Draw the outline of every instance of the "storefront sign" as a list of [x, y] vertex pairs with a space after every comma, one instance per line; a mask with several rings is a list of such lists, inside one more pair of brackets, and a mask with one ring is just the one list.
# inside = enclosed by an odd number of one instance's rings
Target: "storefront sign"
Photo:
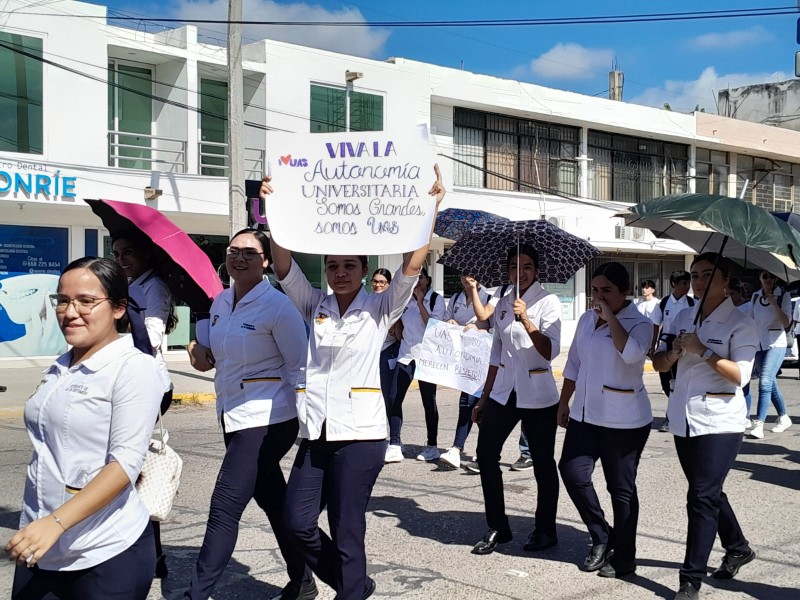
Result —
[[416, 379], [449, 387], [474, 395], [483, 388], [488, 370], [493, 337], [485, 331], [472, 329], [464, 333], [462, 326], [450, 324], [430, 318], [425, 332], [419, 356], [416, 360], [416, 370], [414, 375]]
[[427, 141], [414, 133], [397, 135], [381, 132], [358, 132], [360, 133], [287, 135], [271, 134], [268, 142], [271, 155], [269, 161], [274, 193], [266, 198], [263, 207], [260, 201], [253, 202], [252, 215], [256, 221], [263, 222], [262, 209], [277, 244], [291, 250], [314, 254], [396, 254], [416, 249], [428, 242], [436, 200], [427, 193], [434, 179], [434, 156]]
[[56, 291], [59, 275], [68, 264], [68, 228], [1, 225], [0, 230], [0, 357], [11, 357], [61, 354], [66, 348], [66, 343], [59, 329], [54, 310], [48, 296]]
[[75, 187], [78, 177], [65, 175], [59, 170], [52, 170], [52, 167], [44, 164], [14, 160], [0, 157], [0, 198], [7, 199], [28, 199], [71, 200], [76, 197]]

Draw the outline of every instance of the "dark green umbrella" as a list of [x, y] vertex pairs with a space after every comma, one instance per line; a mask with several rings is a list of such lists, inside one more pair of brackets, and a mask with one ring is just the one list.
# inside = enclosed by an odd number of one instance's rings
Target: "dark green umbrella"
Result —
[[723, 196], [702, 194], [683, 194], [660, 197], [642, 202], [619, 216], [624, 217], [626, 225], [649, 229], [658, 237], [673, 239], [682, 242], [699, 253], [708, 252], [722, 252], [725, 256], [747, 265], [751, 264], [774, 274], [788, 281], [800, 278], [800, 234], [794, 231], [787, 223], [776, 218], [766, 210], [742, 200]]

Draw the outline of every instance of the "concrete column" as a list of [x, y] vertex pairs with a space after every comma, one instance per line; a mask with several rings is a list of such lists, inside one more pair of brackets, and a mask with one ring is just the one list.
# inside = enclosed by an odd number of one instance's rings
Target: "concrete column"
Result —
[[729, 152], [729, 163], [728, 188], [727, 193], [728, 197], [738, 197], [737, 188], [738, 179], [737, 170], [737, 153]]
[[697, 161], [696, 152], [697, 148], [693, 143], [689, 148], [688, 173], [688, 192], [692, 193], [696, 193], [696, 159]]
[[589, 176], [588, 143], [588, 127], [581, 127], [580, 132], [579, 163], [580, 167], [579, 190], [579, 196], [585, 198], [589, 198]]

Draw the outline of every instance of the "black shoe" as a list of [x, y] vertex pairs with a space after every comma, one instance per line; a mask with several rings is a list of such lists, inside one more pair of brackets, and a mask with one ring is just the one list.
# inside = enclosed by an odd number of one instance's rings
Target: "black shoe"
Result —
[[515, 471], [525, 471], [533, 468], [532, 458], [521, 455], [510, 467], [510, 470]]
[[471, 473], [478, 474], [480, 473], [480, 467], [477, 461], [470, 461], [463, 464], [465, 470]]
[[273, 597], [272, 600], [312, 600], [318, 596], [318, 590], [315, 582], [312, 578], [311, 582], [303, 583], [290, 581], [281, 591], [279, 595]]
[[659, 432], [668, 433], [669, 433], [670, 429], [669, 424], [669, 419], [665, 418], [662, 422], [661, 426], [659, 428]]
[[700, 598], [699, 586], [696, 586], [690, 582], [682, 582], [678, 591], [674, 596], [673, 600], [696, 600]]
[[523, 549], [528, 552], [534, 552], [543, 550], [557, 545], [558, 539], [556, 535], [549, 535], [534, 531], [534, 532], [529, 535], [528, 540], [524, 545]]
[[368, 577], [364, 595], [362, 600], [365, 600], [373, 595], [376, 590], [376, 583], [373, 579]]
[[606, 578], [623, 578], [636, 572], [636, 565], [632, 563], [628, 565], [614, 565], [610, 560], [598, 570], [598, 576]]
[[160, 579], [166, 578], [168, 575], [168, 568], [166, 562], [165, 554], [161, 554], [157, 560], [155, 571], [155, 578]]
[[751, 562], [757, 557], [755, 553], [751, 548], [748, 552], [736, 554], [730, 553], [726, 553], [719, 568], [712, 573], [712, 577], [716, 579], [733, 579], [742, 566]]
[[475, 544], [471, 552], [478, 555], [486, 555], [490, 554], [494, 551], [498, 544], [506, 543], [512, 541], [512, 535], [510, 532], [506, 533], [502, 533], [492, 529], [489, 529], [482, 540]]
[[610, 559], [613, 555], [613, 549], [608, 548], [607, 544], [598, 544], [593, 546], [585, 559], [581, 570], [588, 572], [592, 572], [600, 570], [603, 566], [607, 564]]

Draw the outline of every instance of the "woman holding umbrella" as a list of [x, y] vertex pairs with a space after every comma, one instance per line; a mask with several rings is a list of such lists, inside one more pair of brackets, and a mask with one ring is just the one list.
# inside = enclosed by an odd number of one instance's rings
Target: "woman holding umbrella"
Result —
[[512, 535], [505, 509], [502, 475], [499, 464], [502, 447], [515, 426], [522, 421], [530, 443], [534, 474], [537, 484], [536, 528], [524, 546], [525, 551], [538, 551], [557, 545], [556, 519], [559, 485], [554, 453], [557, 426], [558, 394], [550, 363], [560, 353], [561, 305], [556, 295], [546, 291], [538, 281], [539, 259], [537, 250], [524, 242], [508, 248], [506, 263], [510, 279], [517, 282], [516, 293], [507, 295], [499, 302], [495, 311], [494, 339], [489, 370], [483, 392], [472, 413], [473, 421], [480, 424], [477, 452], [488, 530], [483, 538], [474, 546], [472, 553], [482, 555], [493, 553], [498, 544], [511, 541]]
[[680, 464], [689, 484], [687, 497], [688, 531], [684, 561], [680, 573], [680, 587], [675, 600], [691, 600], [698, 598], [708, 559], [718, 533], [726, 552], [721, 565], [711, 576], [720, 579], [732, 579], [742, 566], [756, 558], [741, 529], [723, 488], [723, 484], [740, 448], [747, 416], [743, 387], [749, 381], [759, 338], [754, 321], [736, 308], [725, 292], [731, 267], [729, 260], [713, 253], [705, 253], [696, 257], [690, 268], [693, 291], [703, 300], [691, 308], [681, 311], [675, 320], [675, 331], [680, 332], [669, 351], [663, 341], [653, 359], [654, 368], [662, 372], [670, 369], [677, 363], [677, 375], [673, 394], [669, 397], [668, 415]]
[[254, 499], [267, 515], [286, 564], [289, 581], [277, 598], [284, 600], [310, 599], [317, 595], [316, 585], [301, 554], [290, 541], [284, 525], [286, 485], [280, 462], [295, 442], [298, 431], [297, 409], [294, 388], [305, 362], [306, 331], [301, 318], [287, 297], [276, 290], [263, 275], [270, 264], [269, 242], [263, 231], [244, 229], [233, 236], [226, 251], [226, 264], [234, 285], [215, 298], [210, 311], [210, 349], [192, 340], [188, 348], [192, 364], [200, 372], [216, 367], [214, 382], [217, 395], [217, 415], [223, 431], [225, 454], [211, 499], [207, 528], [190, 587], [184, 597], [188, 599], [207, 599], [227, 565], [236, 545], [239, 521], [250, 500]]
[[[334, 293], [328, 294], [311, 286], [288, 250], [272, 241], [273, 265], [282, 287], [312, 329], [309, 340], [306, 380], [298, 382], [298, 413], [300, 417], [302, 441], [288, 483], [286, 521], [288, 529], [313, 572], [335, 591], [338, 600], [362, 600], [374, 594], [376, 584], [367, 574], [365, 547], [366, 520], [365, 513], [376, 479], [383, 466], [386, 449], [386, 412], [380, 389], [379, 355], [388, 330], [400, 317], [411, 296], [428, 252], [432, 228], [425, 245], [407, 254], [385, 293], [368, 295], [363, 289], [362, 278], [367, 274], [367, 256], [329, 255], [325, 257], [327, 281]], [[436, 198], [434, 218], [445, 192], [437, 165], [435, 182], [429, 193]], [[319, 515], [327, 505], [330, 536], [319, 528]], [[273, 191], [266, 177], [261, 191], [264, 197]]]
[[[567, 429], [559, 466], [564, 484], [592, 538], [592, 547], [581, 568], [587, 572], [599, 571], [599, 576], [622, 578], [636, 570], [636, 538], [639, 510], [636, 477], [640, 458], [650, 432], [652, 411], [643, 380], [644, 361], [652, 346], [652, 322], [626, 298], [631, 286], [627, 269], [619, 262], [607, 262], [592, 273], [591, 286], [593, 309], [584, 313], [579, 321], [564, 373], [558, 416], [559, 425]], [[591, 479], [598, 459], [602, 465], [613, 508], [613, 527], [607, 522]], [[569, 402], [574, 394], [576, 399], [570, 409]]]

